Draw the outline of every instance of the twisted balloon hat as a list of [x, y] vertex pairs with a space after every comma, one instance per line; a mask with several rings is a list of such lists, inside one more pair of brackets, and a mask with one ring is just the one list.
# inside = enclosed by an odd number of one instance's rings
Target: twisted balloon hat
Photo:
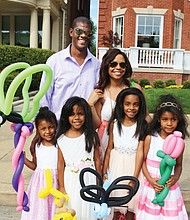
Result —
[[[13, 123], [11, 126], [11, 130], [15, 132], [14, 138], [14, 142], [15, 150], [12, 159], [12, 166], [14, 170], [14, 174], [12, 179], [12, 183], [13, 187], [17, 193], [17, 202], [18, 204], [17, 211], [25, 210], [23, 211], [29, 211], [27, 194], [24, 191], [24, 179], [22, 175], [22, 171], [24, 166], [24, 157], [23, 150], [26, 139], [29, 135], [31, 135], [34, 128], [33, 124], [30, 122], [39, 110], [40, 102], [41, 99], [50, 87], [52, 80], [52, 70], [48, 65], [44, 64], [40, 64], [31, 66], [27, 63], [23, 62], [18, 62], [8, 66], [1, 72], [0, 77], [0, 126], [7, 120]], [[38, 73], [42, 72], [43, 70], [46, 74], [46, 79], [44, 83], [40, 89], [34, 97], [32, 104], [29, 98], [29, 90], [32, 80], [32, 75]], [[16, 112], [12, 111], [13, 101], [16, 91], [23, 81], [24, 83], [22, 90], [22, 94], [24, 102], [21, 114]], [[14, 79], [11, 83], [7, 91], [5, 96], [4, 92], [4, 86], [7, 76], [13, 72], [18, 70], [22, 70]]]
[[173, 168], [176, 164], [176, 158], [178, 158], [182, 152], [184, 148], [184, 141], [182, 138], [182, 133], [178, 131], [174, 131], [174, 133], [169, 135], [165, 140], [163, 146], [163, 151], [161, 150], [158, 151], [157, 154], [158, 157], [162, 158], [161, 162], [160, 163], [160, 171], [161, 177], [157, 184], [159, 184], [164, 186], [164, 188], [160, 193], [156, 193], [156, 197], [152, 202], [153, 204], [157, 204], [161, 206], [164, 206], [164, 200], [168, 194], [169, 192], [169, 188], [166, 186], [165, 185], [169, 178], [170, 178]]

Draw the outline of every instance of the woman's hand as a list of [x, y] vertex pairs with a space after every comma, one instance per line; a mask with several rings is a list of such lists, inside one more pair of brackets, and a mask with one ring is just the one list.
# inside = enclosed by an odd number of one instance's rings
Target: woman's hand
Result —
[[88, 102], [90, 106], [94, 106], [99, 99], [104, 97], [104, 94], [102, 90], [98, 89], [94, 89], [94, 90], [91, 94], [88, 100]]

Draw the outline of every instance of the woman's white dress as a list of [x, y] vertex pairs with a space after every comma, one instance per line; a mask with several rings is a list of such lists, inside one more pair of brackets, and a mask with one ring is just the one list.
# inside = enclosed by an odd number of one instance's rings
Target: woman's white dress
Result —
[[[80, 191], [81, 187], [79, 179], [79, 175], [81, 170], [86, 167], [90, 167], [94, 169], [95, 169], [94, 160], [94, 151], [93, 147], [90, 153], [88, 153], [85, 149], [85, 136], [83, 133], [82, 135], [76, 138], [69, 138], [64, 135], [60, 136], [58, 140], [59, 149], [60, 148], [64, 158], [65, 162], [64, 178], [65, 190], [69, 197], [68, 206], [68, 208], [73, 208], [76, 212], [76, 214], [77, 220], [93, 220], [97, 219], [93, 216], [93, 204], [89, 202], [83, 200], [80, 196]], [[89, 185], [96, 184], [96, 177], [92, 174], [87, 172], [84, 176], [85, 185]]]
[[29, 212], [22, 211], [21, 220], [52, 220], [55, 214], [55, 207], [56, 209], [54, 202], [55, 197], [51, 195], [51, 194], [44, 198], [39, 198], [38, 196], [38, 192], [46, 187], [45, 171], [46, 169], [50, 169], [52, 174], [52, 186], [57, 189], [58, 185], [57, 176], [57, 160], [58, 150], [57, 146], [53, 145], [54, 146], [45, 146], [42, 144], [39, 146], [36, 145], [35, 149], [37, 161], [37, 166], [31, 177], [31, 179], [27, 190], [27, 194], [29, 199], [29, 203], [28, 203], [30, 210]]
[[101, 156], [102, 161], [103, 161], [108, 144], [108, 141], [109, 137], [107, 133], [107, 129], [108, 121], [110, 120], [113, 110], [115, 106], [115, 101], [111, 99], [107, 95], [107, 93], [105, 93], [106, 95], [105, 101], [102, 107], [101, 114], [101, 124], [98, 130], [98, 134], [101, 142], [101, 146], [100, 150]]

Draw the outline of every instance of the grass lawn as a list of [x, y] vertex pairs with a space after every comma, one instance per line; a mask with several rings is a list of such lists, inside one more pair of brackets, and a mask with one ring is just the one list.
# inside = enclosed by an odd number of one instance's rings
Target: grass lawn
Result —
[[154, 111], [160, 96], [163, 95], [170, 94], [177, 98], [178, 100], [181, 104], [185, 113], [188, 114], [190, 114], [190, 89], [145, 89], [143, 90], [145, 95], [148, 109], [150, 113], [153, 113]]

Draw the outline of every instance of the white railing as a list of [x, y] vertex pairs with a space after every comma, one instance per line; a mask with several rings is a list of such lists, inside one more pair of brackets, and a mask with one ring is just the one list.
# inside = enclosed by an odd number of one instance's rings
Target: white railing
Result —
[[[131, 47], [129, 48], [120, 48], [121, 50], [125, 52], [129, 59], [133, 68], [141, 68], [150, 67], [165, 68], [181, 70], [187, 69], [185, 70], [190, 70], [190, 62], [186, 59], [190, 59], [190, 52], [182, 49], [169, 49], [149, 48]], [[99, 59], [101, 60], [103, 56], [109, 48], [100, 48], [98, 49]]]

